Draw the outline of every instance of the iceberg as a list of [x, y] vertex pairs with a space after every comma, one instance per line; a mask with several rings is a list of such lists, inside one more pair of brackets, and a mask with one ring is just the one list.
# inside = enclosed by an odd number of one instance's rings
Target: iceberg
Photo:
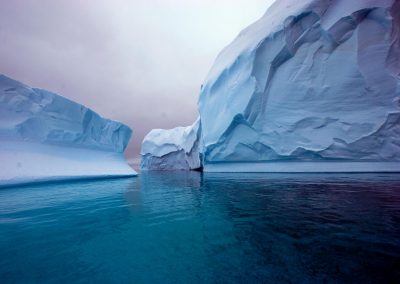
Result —
[[141, 151], [141, 170], [197, 170], [201, 168], [199, 140], [200, 134], [200, 120], [198, 119], [193, 125], [186, 127], [178, 127], [169, 130], [155, 129], [146, 135], [143, 141]]
[[6, 186], [26, 183], [78, 179], [133, 176], [137, 173], [126, 163], [123, 153], [132, 134], [132, 130], [124, 124], [103, 118], [93, 111], [81, 105], [56, 94], [41, 89], [31, 88], [19, 82], [2, 75], [0, 76], [0, 186]]
[[203, 171], [228, 172], [304, 172], [343, 172], [364, 171], [389, 172], [400, 171], [400, 0], [338, 0], [334, 1], [318, 0], [279, 0], [273, 4], [262, 18], [241, 32], [237, 38], [219, 54], [202, 87], [198, 103], [201, 123], [200, 149]]

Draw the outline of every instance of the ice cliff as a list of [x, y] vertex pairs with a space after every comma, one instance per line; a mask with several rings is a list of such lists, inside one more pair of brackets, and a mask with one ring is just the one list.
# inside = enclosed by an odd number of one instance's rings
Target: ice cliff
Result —
[[141, 166], [142, 170], [193, 170], [202, 168], [201, 167], [199, 150], [200, 124], [199, 118], [192, 126], [186, 127], [178, 127], [170, 130], [154, 129], [145, 137], [142, 144], [141, 155], [142, 155]]
[[102, 177], [132, 176], [136, 174], [126, 162], [123, 156], [123, 152], [131, 136], [132, 130], [124, 124], [103, 118], [88, 108], [53, 93], [43, 90], [29, 87], [0, 74], [0, 185], [6, 185], [42, 181]]
[[274, 3], [262, 18], [241, 32], [237, 38], [219, 54], [202, 87], [198, 104], [201, 121], [201, 135], [200, 140], [203, 166], [205, 171], [400, 171], [400, 0], [306, 0], [302, 1], [280, 0]]

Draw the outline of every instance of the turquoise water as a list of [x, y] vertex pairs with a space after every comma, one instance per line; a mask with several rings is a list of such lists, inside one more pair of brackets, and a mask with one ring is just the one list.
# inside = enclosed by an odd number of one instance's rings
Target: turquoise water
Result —
[[0, 283], [7, 283], [205, 283], [393, 283], [400, 278], [400, 175], [356, 174], [349, 175], [277, 174], [205, 174], [187, 173], [143, 174], [137, 178], [50, 184], [0, 189]]

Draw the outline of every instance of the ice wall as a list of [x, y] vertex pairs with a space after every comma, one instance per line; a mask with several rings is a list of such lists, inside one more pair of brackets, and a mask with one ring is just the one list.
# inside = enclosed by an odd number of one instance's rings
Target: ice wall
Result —
[[170, 130], [154, 129], [144, 138], [141, 151], [142, 158], [141, 163], [141, 170], [191, 170], [200, 169], [201, 167], [199, 148], [200, 126], [200, 120], [198, 119], [192, 126], [184, 127], [178, 127]]
[[[400, 110], [400, 76], [399, 55], [400, 1], [386, 0], [317, 0], [296, 1], [290, 0], [281, 0], [276, 2], [261, 19], [246, 29], [227, 47], [221, 52], [203, 85], [199, 101], [199, 109], [202, 125], [202, 139], [205, 171], [274, 171], [274, 163], [278, 171], [303, 167], [301, 162], [307, 163], [305, 171], [324, 171], [327, 162], [335, 163], [326, 167], [326, 171], [357, 171], [366, 168], [376, 171], [400, 171], [400, 128], [399, 124]], [[360, 168], [360, 162], [371, 163]]]
[[[261, 172], [380, 171], [400, 171], [400, 0], [279, 0], [273, 4], [262, 18], [241, 32], [238, 37], [219, 54], [202, 87], [198, 104], [201, 122], [201, 132], [198, 143], [202, 166], [205, 171], [246, 172], [250, 171]], [[153, 163], [151, 168], [173, 168], [172, 164], [184, 163], [185, 156], [174, 155], [173, 160], [165, 159], [160, 167], [161, 162]], [[165, 138], [166, 143], [153, 143], [151, 154], [168, 147], [171, 133], [158, 131], [157, 135]], [[176, 149], [186, 142], [184, 138], [173, 144]], [[144, 143], [144, 148], [154, 138], [151, 134]]]
[[127, 164], [123, 156], [123, 152], [131, 136], [132, 130], [124, 124], [103, 118], [88, 108], [50, 92], [44, 90], [32, 88], [0, 74], [0, 185], [16, 184], [24, 182], [96, 177], [128, 176], [136, 174]]

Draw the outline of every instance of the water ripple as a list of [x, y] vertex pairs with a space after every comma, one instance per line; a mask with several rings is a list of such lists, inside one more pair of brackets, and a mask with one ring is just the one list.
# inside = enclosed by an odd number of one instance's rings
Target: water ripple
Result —
[[245, 174], [153, 173], [130, 179], [50, 184], [0, 190], [0, 278], [2, 283], [39, 282], [201, 283], [205, 282], [224, 283], [323, 283], [393, 283], [400, 278], [400, 176], [392, 174], [309, 175], [299, 174]]

